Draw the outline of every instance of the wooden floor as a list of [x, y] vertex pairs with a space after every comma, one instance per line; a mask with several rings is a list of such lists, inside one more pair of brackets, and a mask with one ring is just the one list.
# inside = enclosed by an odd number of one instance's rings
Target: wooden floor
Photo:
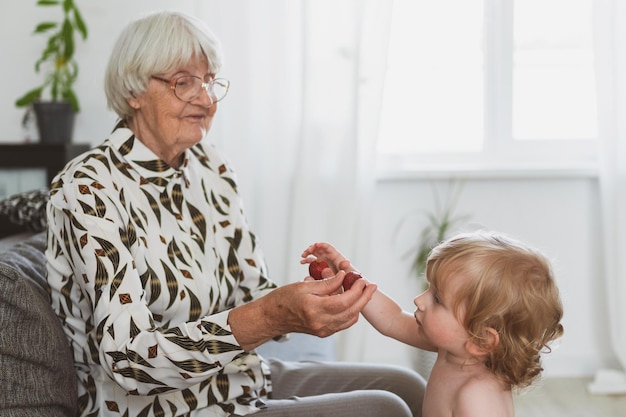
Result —
[[587, 386], [592, 379], [549, 378], [539, 382], [537, 386], [524, 393], [517, 396], [515, 401], [516, 405], [516, 417], [626, 417], [626, 395], [592, 395], [587, 390]]

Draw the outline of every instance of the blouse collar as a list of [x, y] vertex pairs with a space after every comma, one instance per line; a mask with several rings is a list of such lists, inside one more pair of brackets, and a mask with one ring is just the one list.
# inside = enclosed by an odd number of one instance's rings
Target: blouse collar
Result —
[[183, 156], [183, 162], [179, 168], [173, 168], [160, 158], [150, 149], [141, 142], [127, 126], [125, 122], [120, 121], [109, 138], [112, 145], [125, 160], [118, 163], [126, 163], [140, 175], [142, 181], [150, 182], [159, 187], [166, 187], [169, 182], [178, 180], [183, 181], [185, 186], [189, 188], [189, 158], [190, 154], [189, 150], [185, 150]]

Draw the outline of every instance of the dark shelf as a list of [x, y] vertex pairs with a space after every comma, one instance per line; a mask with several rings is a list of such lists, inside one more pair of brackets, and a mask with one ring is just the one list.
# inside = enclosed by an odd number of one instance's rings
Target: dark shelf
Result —
[[0, 169], [11, 168], [45, 168], [48, 186], [53, 178], [65, 165], [70, 160], [89, 149], [91, 145], [85, 144], [76, 144], [72, 143], [64, 144], [45, 144], [41, 143], [23, 144], [0, 144]]

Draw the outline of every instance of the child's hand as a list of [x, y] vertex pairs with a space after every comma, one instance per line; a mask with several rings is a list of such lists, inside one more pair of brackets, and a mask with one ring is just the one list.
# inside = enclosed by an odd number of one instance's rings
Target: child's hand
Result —
[[[335, 273], [340, 270], [348, 271], [354, 269], [347, 258], [344, 256], [331, 245], [325, 242], [317, 242], [306, 248], [302, 254], [301, 264], [307, 264], [319, 259], [325, 261], [329, 266], [333, 273]], [[328, 275], [332, 277], [332, 274]]]
[[[310, 264], [309, 268], [310, 274], [314, 277], [325, 278], [329, 278], [340, 271], [348, 272], [343, 278], [342, 284], [344, 291], [348, 291], [352, 286], [356, 280], [363, 279], [367, 286], [371, 284], [351, 265], [349, 260], [332, 246], [331, 244], [323, 242], [318, 242], [309, 246], [302, 254], [301, 264]], [[321, 264], [318, 266], [314, 263], [318, 261], [324, 261], [328, 266]], [[309, 280], [308, 276], [305, 280]]]

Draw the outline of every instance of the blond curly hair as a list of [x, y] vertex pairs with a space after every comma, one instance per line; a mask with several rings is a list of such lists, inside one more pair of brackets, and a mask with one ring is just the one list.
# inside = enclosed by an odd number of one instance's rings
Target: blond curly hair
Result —
[[[500, 234], [482, 231], [457, 235], [436, 246], [429, 255], [426, 273], [428, 281], [443, 293], [451, 292], [453, 300], [454, 314], [469, 332], [472, 342], [488, 351], [486, 365], [508, 388], [523, 388], [529, 386], [539, 378], [543, 369], [540, 355], [551, 350], [549, 344], [563, 334], [562, 318], [563, 310], [558, 289], [548, 260], [538, 251], [516, 240]], [[494, 347], [487, 342], [485, 328], [492, 328], [497, 332], [499, 341]], [[464, 279], [452, 287], [449, 278], [462, 273]]]

